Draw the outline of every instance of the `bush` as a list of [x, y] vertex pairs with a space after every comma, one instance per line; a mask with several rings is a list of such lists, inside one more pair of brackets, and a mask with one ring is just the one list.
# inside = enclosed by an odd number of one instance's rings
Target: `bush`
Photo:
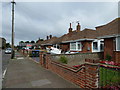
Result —
[[32, 57], [32, 52], [30, 50], [29, 55], [29, 57]]
[[59, 60], [61, 63], [67, 64], [68, 63], [68, 59], [64, 56], [61, 56]]
[[112, 57], [108, 54], [106, 56], [106, 60], [111, 61]]

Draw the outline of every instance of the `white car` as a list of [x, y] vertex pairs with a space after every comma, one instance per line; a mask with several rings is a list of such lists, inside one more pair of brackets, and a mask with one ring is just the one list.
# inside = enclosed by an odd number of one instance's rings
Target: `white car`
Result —
[[8, 48], [5, 50], [5, 54], [11, 54], [12, 52], [12, 48]]

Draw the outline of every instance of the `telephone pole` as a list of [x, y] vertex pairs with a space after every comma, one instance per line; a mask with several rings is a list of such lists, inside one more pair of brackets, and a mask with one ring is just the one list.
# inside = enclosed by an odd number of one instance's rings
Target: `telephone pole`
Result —
[[12, 46], [12, 50], [11, 59], [15, 58], [14, 57], [14, 53], [15, 55], [14, 50], [14, 7], [15, 3], [14, 0], [12, 0], [11, 4], [12, 2], [12, 41], [11, 39]]

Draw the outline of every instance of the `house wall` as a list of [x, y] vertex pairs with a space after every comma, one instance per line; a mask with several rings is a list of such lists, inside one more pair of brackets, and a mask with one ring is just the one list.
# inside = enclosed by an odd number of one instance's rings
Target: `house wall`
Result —
[[65, 44], [60, 44], [60, 49], [61, 47], [62, 51], [66, 51], [65, 52], [70, 50], [70, 43], [63, 43]]
[[84, 53], [88, 52], [92, 52], [92, 42], [90, 41], [83, 41], [82, 44], [82, 51], [80, 52]]
[[105, 39], [104, 40], [104, 59], [106, 59], [106, 55], [109, 54], [112, 58], [113, 61], [114, 53], [113, 54], [114, 49], [113, 46], [114, 48], [113, 39], [114, 38], [107, 38]]

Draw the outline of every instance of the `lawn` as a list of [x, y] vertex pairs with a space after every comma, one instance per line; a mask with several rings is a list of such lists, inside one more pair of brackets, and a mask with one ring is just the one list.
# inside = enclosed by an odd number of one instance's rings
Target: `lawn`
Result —
[[103, 67], [100, 67], [100, 86], [104, 86], [103, 87], [107, 85], [111, 85], [109, 86], [113, 85], [117, 85], [120, 84], [120, 71], [119, 70], [111, 69]]

